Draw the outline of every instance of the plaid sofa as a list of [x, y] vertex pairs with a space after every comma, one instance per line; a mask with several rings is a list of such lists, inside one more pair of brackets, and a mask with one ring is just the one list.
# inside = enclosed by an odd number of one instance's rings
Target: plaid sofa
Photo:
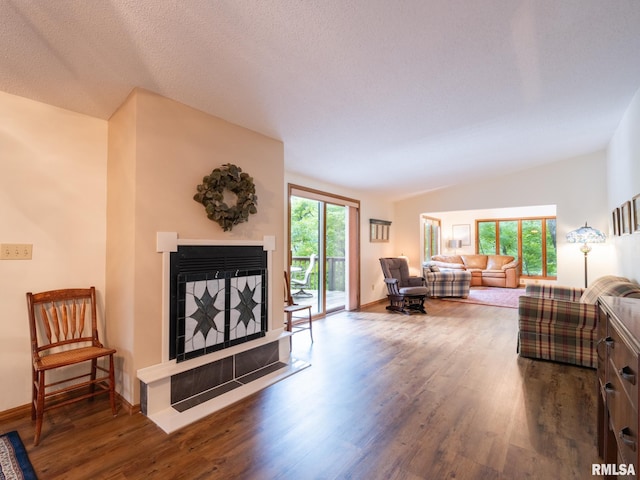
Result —
[[586, 289], [547, 285], [527, 285], [525, 293], [519, 300], [519, 318], [518, 349], [520, 356], [538, 359], [550, 360], [593, 368], [597, 367], [596, 344], [598, 313], [597, 301], [599, 296], [615, 296], [640, 298], [640, 286], [623, 277], [605, 276], [596, 280]]
[[462, 270], [452, 271], [432, 271], [425, 266], [423, 273], [426, 281], [426, 285], [429, 290], [429, 295], [431, 298], [442, 297], [468, 297], [472, 276], [470, 272]]

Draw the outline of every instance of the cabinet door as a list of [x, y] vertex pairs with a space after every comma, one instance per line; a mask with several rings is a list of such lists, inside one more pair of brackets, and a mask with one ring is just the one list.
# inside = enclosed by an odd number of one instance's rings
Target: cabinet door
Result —
[[637, 470], [638, 428], [638, 416], [625, 391], [622, 385], [620, 377], [612, 370], [612, 375], [608, 378], [607, 389], [607, 403], [611, 422], [611, 427], [618, 443], [618, 464], [633, 464]]
[[619, 333], [616, 329], [611, 329], [609, 336], [611, 340], [609, 343], [609, 354], [611, 361], [609, 366], [613, 371], [606, 377], [609, 378], [615, 374], [619, 377], [621, 386], [629, 397], [631, 405], [637, 408], [638, 402], [638, 355]]

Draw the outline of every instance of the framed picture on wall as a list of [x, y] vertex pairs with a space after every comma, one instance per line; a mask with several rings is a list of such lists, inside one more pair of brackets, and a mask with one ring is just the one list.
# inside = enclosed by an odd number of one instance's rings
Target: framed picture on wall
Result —
[[452, 239], [457, 240], [461, 240], [463, 246], [468, 246], [471, 244], [470, 239], [470, 224], [461, 224], [457, 225], [452, 225]]
[[375, 219], [370, 219], [370, 242], [389, 242], [390, 234], [390, 226], [392, 222], [383, 220]]
[[632, 208], [633, 212], [632, 219], [633, 233], [640, 233], [640, 194], [637, 195], [632, 198]]
[[631, 211], [631, 202], [627, 201], [620, 207], [621, 217], [621, 234], [624, 235], [632, 233], [631, 226], [632, 226]]
[[612, 212], [612, 236], [616, 236], [620, 235], [620, 210], [617, 206]]

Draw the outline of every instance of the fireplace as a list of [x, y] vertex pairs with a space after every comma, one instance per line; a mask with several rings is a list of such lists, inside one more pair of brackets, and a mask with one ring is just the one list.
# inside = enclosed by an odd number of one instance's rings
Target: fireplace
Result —
[[180, 362], [265, 336], [267, 329], [267, 301], [268, 297], [267, 266], [267, 253], [261, 246], [243, 245], [234, 246], [222, 245], [180, 245], [175, 252], [170, 252], [170, 314], [169, 357]]
[[163, 257], [162, 328], [162, 362], [139, 370], [141, 411], [168, 433], [176, 430], [307, 367], [307, 363], [292, 359], [290, 355], [290, 335], [279, 322], [274, 326], [274, 315], [284, 315], [271, 289], [273, 270], [271, 255], [275, 248], [275, 237], [265, 237], [260, 241], [180, 240], [176, 232], [159, 232], [157, 236], [157, 250]]

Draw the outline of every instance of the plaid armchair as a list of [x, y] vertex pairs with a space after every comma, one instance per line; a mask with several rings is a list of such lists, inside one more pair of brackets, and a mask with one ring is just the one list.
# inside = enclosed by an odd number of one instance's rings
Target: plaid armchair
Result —
[[468, 298], [472, 276], [470, 272], [462, 270], [440, 271], [432, 271], [426, 266], [423, 271], [430, 297], [432, 298], [445, 297], [457, 297]]
[[520, 356], [532, 358], [549, 360], [594, 368], [597, 366], [596, 341], [598, 314], [597, 300], [599, 296], [605, 295], [640, 298], [640, 286], [623, 277], [605, 276], [596, 280], [586, 289], [547, 285], [527, 285], [525, 293], [519, 300], [519, 320], [518, 349]]

